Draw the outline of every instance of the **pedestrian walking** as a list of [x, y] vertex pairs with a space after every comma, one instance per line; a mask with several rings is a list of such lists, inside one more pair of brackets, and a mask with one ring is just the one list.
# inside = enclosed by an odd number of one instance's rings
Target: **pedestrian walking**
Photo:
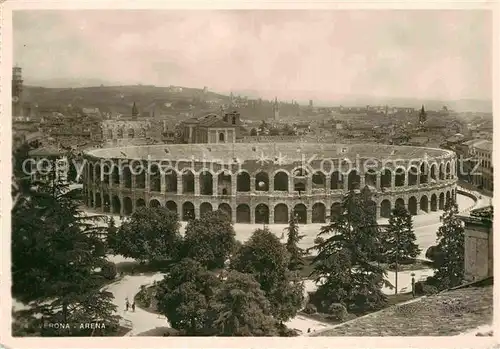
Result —
[[129, 311], [128, 310], [130, 306], [130, 304], [128, 298], [126, 298], [125, 311]]
[[132, 312], [135, 312], [135, 301], [134, 301], [131, 306], [132, 308]]

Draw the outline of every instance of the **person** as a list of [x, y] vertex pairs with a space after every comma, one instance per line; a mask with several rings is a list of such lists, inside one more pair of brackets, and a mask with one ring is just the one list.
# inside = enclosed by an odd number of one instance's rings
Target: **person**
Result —
[[132, 311], [135, 312], [135, 301], [134, 301], [131, 306], [132, 307]]
[[126, 304], [125, 311], [128, 311], [130, 304], [128, 298], [126, 300]]
[[412, 290], [412, 296], [415, 297], [415, 279], [413, 275], [411, 280]]

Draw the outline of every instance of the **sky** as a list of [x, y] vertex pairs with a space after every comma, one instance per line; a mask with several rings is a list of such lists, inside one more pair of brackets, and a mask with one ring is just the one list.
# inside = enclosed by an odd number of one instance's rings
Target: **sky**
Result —
[[34, 11], [15, 11], [13, 18], [14, 42], [14, 63], [23, 68], [25, 83], [42, 83], [51, 79], [75, 82], [96, 79], [112, 84], [150, 84], [160, 86], [176, 85], [201, 88], [206, 85], [211, 91], [258, 91], [265, 95], [278, 95], [283, 99], [335, 98], [340, 96], [359, 95], [446, 99], [460, 99], [467, 98], [490, 99], [492, 94], [492, 15], [486, 10], [210, 10], [38, 10]]

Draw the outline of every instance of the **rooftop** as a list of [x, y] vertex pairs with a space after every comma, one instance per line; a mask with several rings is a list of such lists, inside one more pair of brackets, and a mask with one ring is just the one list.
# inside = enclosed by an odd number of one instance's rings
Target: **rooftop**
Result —
[[205, 160], [210, 161], [216, 159], [224, 160], [235, 157], [246, 160], [259, 160], [263, 156], [270, 160], [280, 156], [286, 162], [293, 162], [302, 160], [331, 158], [336, 159], [347, 158], [354, 162], [357, 156], [361, 159], [370, 158], [374, 159], [403, 160], [422, 158], [426, 155], [430, 159], [440, 157], [448, 157], [455, 153], [448, 150], [432, 148], [370, 144], [348, 144], [316, 143], [240, 143], [212, 144], [185, 144], [134, 146], [111, 148], [105, 148], [89, 151], [89, 155], [102, 158], [143, 159], [159, 160], [176, 159], [184, 159], [189, 161], [193, 158], [197, 160]]
[[493, 285], [482, 287], [469, 287], [452, 290], [429, 296], [419, 298], [410, 303], [396, 305], [380, 311], [353, 320], [326, 331], [314, 334], [314, 336], [448, 336], [457, 335], [484, 325], [492, 323], [493, 319]]

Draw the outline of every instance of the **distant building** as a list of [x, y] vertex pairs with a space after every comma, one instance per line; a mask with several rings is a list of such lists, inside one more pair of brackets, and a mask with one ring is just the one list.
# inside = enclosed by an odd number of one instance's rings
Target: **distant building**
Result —
[[427, 119], [427, 115], [425, 111], [424, 105], [422, 105], [419, 115], [419, 124], [421, 125], [425, 123]]
[[478, 172], [477, 174], [473, 173], [472, 176], [472, 180], [473, 184], [477, 186], [481, 189], [488, 191], [493, 192], [493, 143], [488, 140], [476, 140], [474, 141], [466, 142], [468, 147], [468, 156], [474, 158], [479, 165]]
[[216, 114], [210, 113], [198, 118], [191, 118], [181, 123], [181, 127], [182, 133], [181, 138], [183, 143], [235, 143], [238, 135], [238, 130], [240, 126], [240, 114], [237, 112], [233, 112], [229, 113], [226, 113], [222, 116]]
[[277, 99], [277, 97], [275, 97], [275, 100], [273, 106], [273, 117], [274, 121], [278, 121], [280, 116], [280, 112], [279, 103]]

